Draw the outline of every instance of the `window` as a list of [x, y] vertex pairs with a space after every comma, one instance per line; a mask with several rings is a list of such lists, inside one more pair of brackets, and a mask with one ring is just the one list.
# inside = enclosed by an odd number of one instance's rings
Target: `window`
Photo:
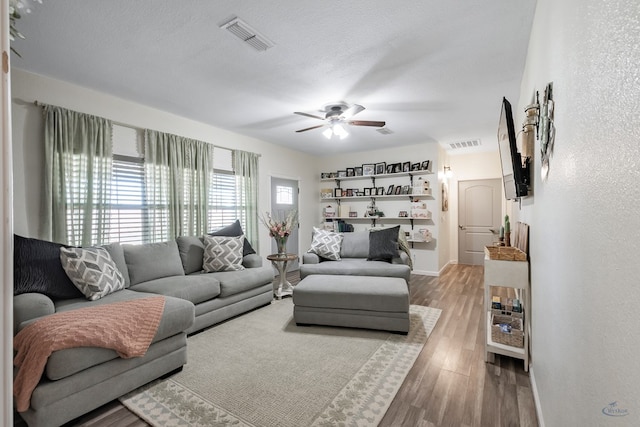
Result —
[[281, 186], [277, 185], [276, 188], [276, 203], [279, 204], [293, 205], [293, 188], [286, 186]]
[[[144, 158], [114, 154], [109, 215], [106, 241], [137, 244], [165, 240], [168, 230], [150, 230], [150, 215], [155, 215], [155, 224], [168, 224], [168, 211], [163, 207], [148, 206], [145, 201], [145, 181]], [[230, 224], [238, 218], [244, 230], [246, 224], [246, 204], [238, 186], [242, 178], [233, 174], [231, 150], [219, 148], [215, 148], [214, 163], [214, 172], [210, 188], [207, 215], [207, 230], [215, 230]], [[137, 151], [131, 148], [139, 144], [137, 132], [133, 129], [114, 125], [114, 150], [133, 154]], [[185, 182], [189, 184], [190, 180], [186, 177]], [[185, 221], [189, 220], [185, 215]]]
[[144, 198], [144, 166], [142, 158], [114, 155], [113, 160], [112, 185], [111, 193], [108, 241], [126, 243], [144, 243], [149, 241], [148, 224], [146, 220], [147, 214]]

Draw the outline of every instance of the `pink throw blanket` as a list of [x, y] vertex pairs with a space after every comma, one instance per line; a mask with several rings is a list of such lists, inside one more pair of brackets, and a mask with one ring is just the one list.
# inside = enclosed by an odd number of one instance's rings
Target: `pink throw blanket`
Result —
[[20, 369], [14, 380], [13, 392], [16, 399], [17, 410], [22, 413], [29, 408], [31, 395], [40, 380], [49, 356], [55, 351], [75, 347], [99, 347], [113, 349], [123, 358], [128, 358], [144, 356], [156, 332], [164, 310], [165, 299], [161, 296], [157, 296], [60, 312], [42, 318], [28, 325], [14, 337], [14, 349], [17, 353], [14, 359], [14, 365]]

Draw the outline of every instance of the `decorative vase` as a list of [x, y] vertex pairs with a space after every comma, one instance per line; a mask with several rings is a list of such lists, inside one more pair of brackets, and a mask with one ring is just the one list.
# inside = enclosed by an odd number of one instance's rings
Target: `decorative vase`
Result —
[[283, 236], [281, 237], [279, 236], [274, 237], [277, 245], [277, 251], [278, 255], [286, 255], [287, 251], [286, 250], [286, 246], [288, 238], [288, 236]]

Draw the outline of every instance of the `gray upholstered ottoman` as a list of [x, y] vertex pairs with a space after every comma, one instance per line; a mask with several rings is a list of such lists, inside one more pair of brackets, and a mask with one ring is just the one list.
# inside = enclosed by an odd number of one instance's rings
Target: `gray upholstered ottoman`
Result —
[[294, 314], [294, 319], [297, 325], [321, 325], [376, 329], [402, 333], [406, 334], [409, 330], [409, 292], [407, 283], [404, 279], [387, 277], [326, 275], [311, 275], [306, 277], [296, 285], [293, 292]]

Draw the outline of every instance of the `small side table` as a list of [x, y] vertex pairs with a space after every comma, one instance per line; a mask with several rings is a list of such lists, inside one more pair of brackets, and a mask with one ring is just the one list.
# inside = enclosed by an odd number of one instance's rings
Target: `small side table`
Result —
[[274, 278], [273, 285], [274, 294], [277, 299], [280, 299], [288, 295], [292, 295], [293, 291], [293, 286], [286, 278], [287, 268], [289, 261], [294, 261], [299, 257], [295, 254], [288, 253], [286, 254], [271, 254], [266, 257], [279, 272], [279, 278]]

